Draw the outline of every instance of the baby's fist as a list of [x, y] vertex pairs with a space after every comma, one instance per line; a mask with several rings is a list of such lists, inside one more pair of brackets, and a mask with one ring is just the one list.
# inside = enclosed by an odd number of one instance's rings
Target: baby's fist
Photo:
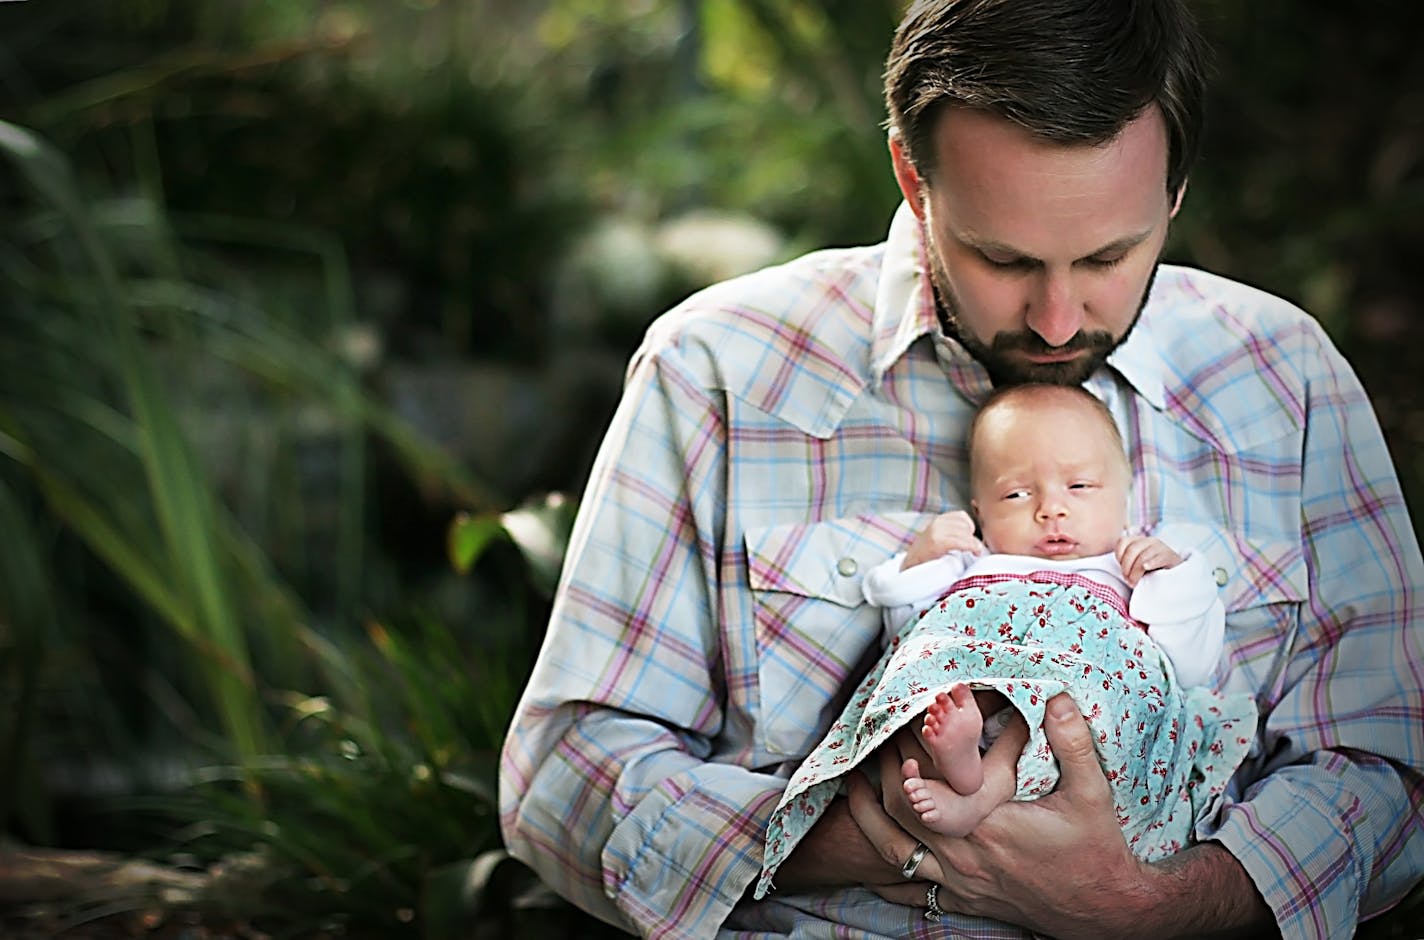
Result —
[[936, 559], [952, 551], [968, 551], [976, 555], [984, 554], [986, 550], [982, 543], [974, 536], [975, 524], [967, 512], [959, 510], [942, 513], [933, 518], [927, 527], [919, 533], [911, 544], [901, 565], [902, 570]]

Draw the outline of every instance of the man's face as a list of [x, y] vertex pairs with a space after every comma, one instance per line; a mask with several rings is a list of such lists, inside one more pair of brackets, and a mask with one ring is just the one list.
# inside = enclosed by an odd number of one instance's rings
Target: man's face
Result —
[[952, 333], [988, 370], [996, 385], [1035, 381], [1076, 384], [1085, 380], [1128, 335], [1145, 302], [1176, 207], [1164, 190], [1168, 148], [1165, 126], [1155, 107], [1128, 125], [1116, 139], [1100, 146], [1051, 144], [1036, 139], [1013, 123], [982, 111], [952, 108], [942, 112], [934, 134], [938, 163], [930, 179], [921, 179], [896, 141], [891, 143], [898, 181], [925, 228], [931, 276]]

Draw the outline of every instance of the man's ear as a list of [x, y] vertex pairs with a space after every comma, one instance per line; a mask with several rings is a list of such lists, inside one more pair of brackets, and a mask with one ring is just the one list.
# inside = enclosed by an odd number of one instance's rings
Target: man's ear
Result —
[[924, 223], [925, 215], [923, 203], [923, 192], [924, 184], [922, 178], [910, 159], [903, 140], [898, 131], [891, 131], [888, 137], [888, 143], [895, 175], [900, 191], [918, 219]]
[[1175, 218], [1182, 205], [1187, 187], [1187, 180], [1184, 180], [1175, 195], [1172, 206], [1169, 213], [1169, 218]]

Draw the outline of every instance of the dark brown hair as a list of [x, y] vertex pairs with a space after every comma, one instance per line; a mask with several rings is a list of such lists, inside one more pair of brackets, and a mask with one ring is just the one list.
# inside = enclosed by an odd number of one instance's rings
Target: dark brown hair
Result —
[[1105, 144], [1148, 107], [1156, 105], [1165, 119], [1169, 144], [1166, 192], [1176, 197], [1197, 154], [1202, 128], [1207, 48], [1185, 0], [915, 0], [898, 27], [886, 64], [884, 83], [890, 129], [902, 137], [912, 163], [927, 182], [936, 165], [932, 137], [937, 118], [947, 105], [982, 109], [1014, 121], [1044, 140], [1065, 143]]

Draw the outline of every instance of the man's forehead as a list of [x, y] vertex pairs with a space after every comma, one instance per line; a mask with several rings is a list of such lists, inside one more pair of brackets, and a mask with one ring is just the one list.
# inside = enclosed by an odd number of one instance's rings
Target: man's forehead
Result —
[[1026, 155], [1049, 156], [1073, 155], [1090, 165], [1095, 160], [1114, 158], [1143, 151], [1147, 156], [1162, 155], [1165, 176], [1166, 157], [1170, 149], [1166, 120], [1157, 106], [1152, 105], [1128, 122], [1113, 136], [1099, 140], [1069, 140], [1055, 139], [1034, 132], [1010, 119], [983, 108], [952, 106], [939, 109], [930, 134], [936, 157], [941, 159], [958, 150], [982, 144], [989, 152], [999, 152], [1010, 146]]
[[1103, 144], [1066, 144], [1044, 141], [1006, 119], [981, 111], [951, 108], [938, 117], [934, 139], [938, 161], [925, 182], [939, 209], [955, 216], [960, 229], [979, 238], [1011, 243], [1016, 221], [1040, 220], [1044, 225], [1071, 221], [1080, 226], [1084, 219], [1102, 218], [1105, 225], [1119, 218], [1116, 227], [1099, 233], [1103, 244], [1151, 227], [1148, 215], [1156, 219], [1168, 203], [1165, 186], [1168, 155], [1167, 133], [1160, 115], [1154, 108], [1128, 125], [1118, 136]]

